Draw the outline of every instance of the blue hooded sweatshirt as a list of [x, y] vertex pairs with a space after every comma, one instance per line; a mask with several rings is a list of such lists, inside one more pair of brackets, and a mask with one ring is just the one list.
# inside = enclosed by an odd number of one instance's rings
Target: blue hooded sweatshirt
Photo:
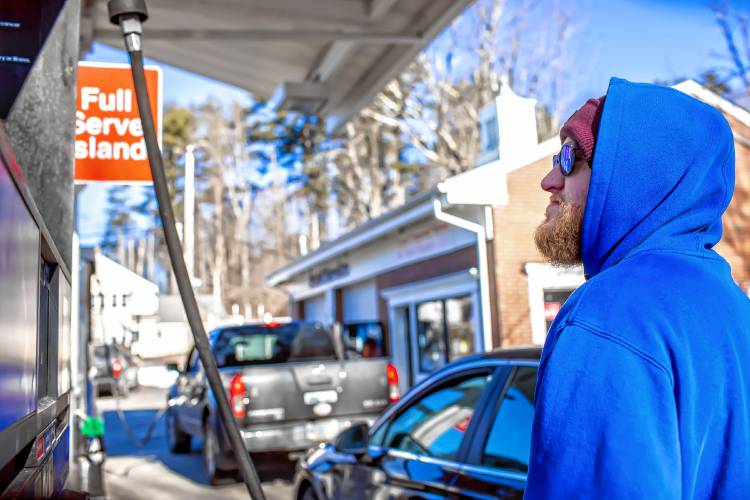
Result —
[[721, 217], [732, 197], [734, 182], [734, 152], [732, 132], [722, 114], [710, 106], [673, 89], [612, 79], [607, 93], [598, 134], [582, 228], [582, 260], [588, 280], [568, 299], [549, 331], [539, 368], [530, 467], [525, 498], [630, 498], [637, 499], [750, 498], [750, 301], [733, 281], [728, 263], [712, 249], [722, 235]]

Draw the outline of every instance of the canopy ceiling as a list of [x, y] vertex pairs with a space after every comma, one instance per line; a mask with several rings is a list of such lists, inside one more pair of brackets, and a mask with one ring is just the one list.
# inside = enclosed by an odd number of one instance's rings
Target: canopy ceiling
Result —
[[[245, 89], [261, 97], [270, 98], [277, 92], [284, 96], [284, 105], [316, 113], [327, 118], [329, 131], [339, 127], [365, 106], [394, 77], [445, 27], [474, 0], [147, 0], [150, 17], [144, 27], [144, 52], [147, 57]], [[84, 0], [81, 27], [84, 47], [94, 40], [121, 49], [122, 40], [118, 30], [108, 22], [106, 0]]]

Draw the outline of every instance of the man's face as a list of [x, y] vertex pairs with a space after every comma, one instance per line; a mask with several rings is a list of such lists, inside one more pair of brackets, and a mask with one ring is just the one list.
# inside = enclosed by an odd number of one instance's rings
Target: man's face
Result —
[[[535, 244], [544, 257], [553, 263], [561, 265], [573, 265], [581, 262], [581, 239], [583, 216], [588, 190], [591, 172], [589, 165], [583, 158], [581, 150], [576, 150], [576, 160], [572, 173], [564, 177], [560, 168], [555, 167], [542, 179], [541, 188], [550, 194], [550, 201], [545, 213], [545, 219], [537, 228], [535, 234]], [[574, 141], [568, 138], [564, 143], [575, 145]]]

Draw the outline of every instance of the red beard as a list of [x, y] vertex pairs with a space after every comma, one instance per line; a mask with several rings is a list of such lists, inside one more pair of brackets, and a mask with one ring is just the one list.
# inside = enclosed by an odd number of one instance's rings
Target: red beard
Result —
[[562, 201], [558, 207], [558, 212], [557, 216], [543, 222], [537, 227], [534, 236], [535, 243], [539, 251], [545, 259], [554, 264], [567, 266], [581, 263], [581, 239], [583, 215], [583, 208]]

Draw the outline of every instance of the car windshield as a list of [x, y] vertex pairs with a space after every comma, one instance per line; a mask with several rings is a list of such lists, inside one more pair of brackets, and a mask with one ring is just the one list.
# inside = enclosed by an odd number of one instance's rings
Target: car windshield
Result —
[[219, 367], [236, 366], [254, 364], [267, 364], [302, 361], [325, 360], [333, 360], [337, 358], [331, 335], [323, 326], [317, 323], [293, 323], [280, 325], [259, 325], [238, 327], [222, 330], [215, 339], [214, 352]]

